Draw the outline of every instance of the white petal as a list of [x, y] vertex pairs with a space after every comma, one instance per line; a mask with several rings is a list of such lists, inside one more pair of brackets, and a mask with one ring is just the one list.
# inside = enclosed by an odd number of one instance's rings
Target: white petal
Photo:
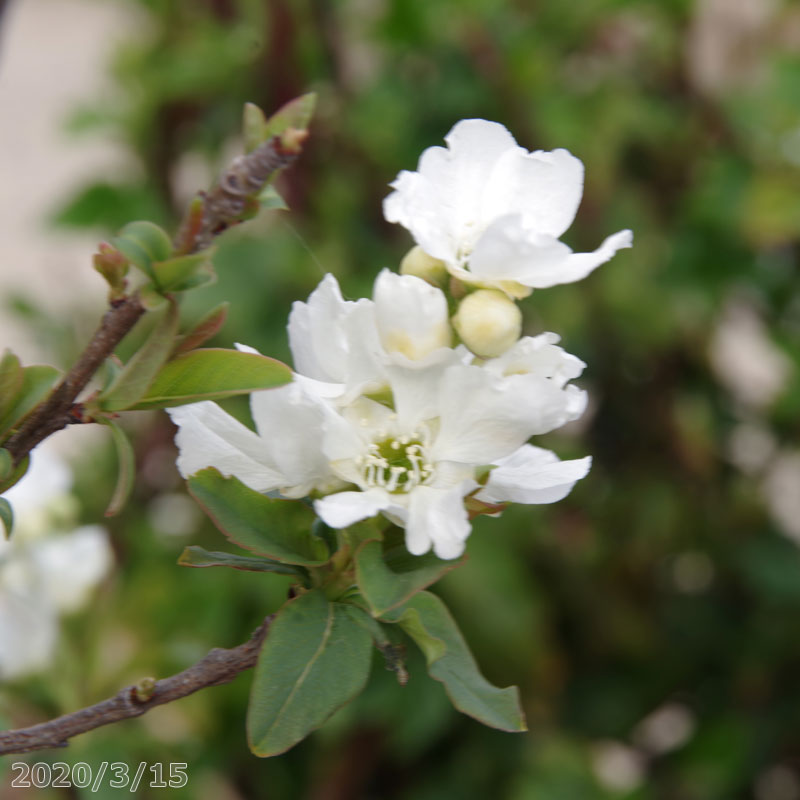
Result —
[[398, 222], [408, 229], [425, 252], [448, 263], [457, 263], [460, 249], [467, 247], [478, 232], [481, 197], [487, 181], [498, 159], [509, 149], [519, 149], [512, 135], [500, 124], [477, 119], [458, 122], [445, 138], [448, 148], [432, 147], [423, 151], [416, 173], [402, 171], [392, 186], [396, 190], [384, 200], [384, 215], [389, 222]]
[[488, 227], [477, 243], [470, 259], [469, 270], [479, 281], [514, 281], [533, 288], [543, 288], [576, 281], [585, 277], [599, 265], [607, 261], [620, 249], [632, 246], [632, 232], [622, 231], [607, 238], [598, 250], [591, 253], [573, 253], [569, 247], [551, 236], [532, 231], [526, 227], [520, 215], [510, 215], [498, 219]]
[[389, 353], [400, 353], [412, 361], [418, 361], [437, 349], [449, 347], [452, 339], [446, 298], [441, 291], [420, 278], [408, 275], [398, 275], [385, 268], [379, 275], [374, 285], [375, 318], [383, 347]]
[[347, 345], [342, 322], [354, 304], [343, 300], [337, 280], [332, 275], [327, 274], [305, 303], [296, 301], [293, 305], [288, 324], [289, 342], [297, 372], [322, 381], [343, 383], [345, 379], [345, 368], [347, 356]]
[[342, 528], [373, 516], [391, 505], [391, 499], [388, 493], [383, 489], [375, 488], [364, 492], [356, 491], [349, 491], [332, 494], [314, 501], [314, 509], [323, 522], [333, 528]]
[[483, 368], [475, 366], [450, 367], [443, 377], [439, 396], [440, 430], [432, 449], [432, 459], [458, 461], [475, 465], [495, 463], [497, 459], [508, 456], [531, 436], [552, 430], [575, 418], [578, 399], [584, 394], [571, 385], [564, 391], [554, 381], [532, 374], [519, 374], [500, 378]]
[[582, 162], [563, 148], [550, 152], [539, 151], [528, 153], [520, 149], [512, 149], [503, 154], [494, 167], [482, 197], [482, 216], [485, 227], [497, 218], [509, 214], [520, 214], [526, 228], [558, 238], [568, 229], [574, 218], [582, 196], [584, 171]]
[[564, 498], [571, 490], [575, 483], [587, 474], [591, 465], [591, 457], [561, 462], [555, 454], [547, 450], [529, 445], [525, 445], [508, 457], [500, 461], [498, 466], [491, 471], [487, 485], [475, 496], [480, 500], [491, 503], [506, 502], [514, 502], [530, 504], [539, 504], [556, 502]]
[[408, 516], [406, 527], [406, 548], [414, 555], [420, 555], [426, 552], [433, 546], [434, 553], [441, 559], [453, 559], [461, 555], [465, 547], [464, 543], [471, 530], [467, 512], [463, 503], [463, 497], [469, 490], [468, 485], [462, 484], [447, 490], [443, 490], [420, 485], [410, 493]]
[[179, 428], [175, 438], [179, 451], [177, 466], [183, 476], [187, 477], [206, 467], [214, 467], [227, 476], [235, 476], [249, 487], [262, 492], [270, 491], [282, 485], [283, 480], [268, 452], [262, 439], [212, 402], [207, 401], [168, 409], [168, 413]]
[[315, 392], [315, 385], [300, 381], [276, 389], [254, 392], [251, 396], [252, 415], [264, 449], [269, 452], [271, 461], [282, 478], [280, 488], [294, 496], [307, 494], [315, 485], [323, 486], [332, 478], [328, 462], [322, 452], [321, 445], [324, 421], [329, 411], [329, 403]]
[[585, 363], [558, 346], [559, 337], [556, 333], [547, 332], [534, 337], [522, 337], [503, 355], [485, 362], [484, 368], [499, 376], [531, 373], [554, 380], [559, 386], [563, 386], [569, 381], [579, 376], [585, 367]]
[[[0, 682], [43, 669], [47, 665], [56, 644], [58, 629], [56, 613], [39, 591], [40, 587], [35, 584], [28, 593], [20, 593], [0, 585]], [[4, 577], [0, 571], [0, 582]]]
[[[546, 286], [574, 282], [582, 279], [592, 272], [597, 267], [611, 259], [619, 249], [630, 248], [633, 244], [633, 233], [629, 230], [622, 230], [606, 238], [597, 250], [589, 253], [574, 253], [569, 256], [562, 270], [552, 276], [554, 283], [547, 283]], [[546, 280], [544, 273], [540, 280]]]
[[51, 537], [36, 543], [35, 547], [31, 548], [31, 556], [43, 579], [43, 586], [48, 602], [60, 611], [67, 612], [73, 611], [84, 605], [90, 592], [109, 570], [112, 564], [112, 552], [106, 530], [97, 524], [79, 528], [69, 534]]

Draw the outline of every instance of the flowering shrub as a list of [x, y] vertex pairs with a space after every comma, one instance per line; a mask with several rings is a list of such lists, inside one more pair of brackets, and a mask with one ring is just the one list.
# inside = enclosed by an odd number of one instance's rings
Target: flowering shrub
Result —
[[[632, 241], [630, 230], [611, 235], [594, 253], [576, 254], [558, 240], [574, 217], [581, 195], [582, 163], [564, 150], [528, 153], [497, 123], [465, 119], [447, 135], [448, 149], [426, 149], [416, 173], [402, 172], [384, 205], [386, 219], [406, 225], [418, 243], [402, 260], [399, 275], [385, 268], [376, 278], [371, 299], [344, 300], [335, 277], [327, 274], [307, 301], [294, 303], [288, 329], [294, 370], [242, 344], [235, 350], [198, 347], [224, 324], [224, 307], [182, 332], [179, 296], [213, 280], [212, 242], [223, 230], [281, 202], [268, 180], [301, 152], [314, 97], [305, 95], [267, 119], [252, 105], [245, 112], [246, 155], [236, 159], [211, 192], [196, 197], [175, 240], [152, 223], [130, 223], [95, 255], [95, 267], [109, 284], [110, 310], [85, 353], [66, 377], [49, 368], [23, 367], [10, 353], [0, 363], [0, 378], [15, 390], [3, 401], [6, 439], [0, 454], [3, 488], [10, 487], [26, 472], [28, 453], [51, 432], [72, 423], [94, 421], [109, 426], [120, 453], [120, 480], [108, 511], [115, 514], [130, 491], [133, 472], [129, 445], [115, 418], [123, 410], [167, 408], [177, 426], [178, 466], [191, 492], [226, 537], [250, 555], [187, 548], [179, 562], [190, 567], [223, 567], [293, 576], [288, 600], [231, 659], [237, 666], [220, 673], [214, 657], [191, 668], [210, 686], [257, 662], [247, 722], [251, 750], [261, 757], [282, 754], [365, 688], [374, 644], [402, 685], [408, 679], [404, 656], [407, 636], [423, 651], [432, 677], [443, 683], [456, 709], [506, 732], [526, 729], [516, 688], [496, 689], [482, 676], [446, 606], [426, 588], [459, 564], [474, 515], [499, 515], [509, 503], [533, 504], [558, 502], [589, 472], [591, 457], [565, 461], [528, 441], [580, 417], [586, 407], [586, 393], [571, 384], [585, 365], [560, 347], [555, 333], [522, 336], [522, 314], [515, 302], [537, 288], [578, 280]], [[142, 315], [153, 315], [153, 327], [141, 347], [124, 365], [111, 362], [104, 385], [81, 401], [76, 398], [118, 342]], [[192, 681], [167, 679], [169, 687], [148, 680], [132, 688], [136, 704], [168, 702]], [[249, 393], [254, 431], [228, 414], [214, 401]], [[286, 511], [296, 500], [310, 509], [305, 527]], [[4, 499], [0, 507], [6, 527], [12, 527], [11, 505]]]

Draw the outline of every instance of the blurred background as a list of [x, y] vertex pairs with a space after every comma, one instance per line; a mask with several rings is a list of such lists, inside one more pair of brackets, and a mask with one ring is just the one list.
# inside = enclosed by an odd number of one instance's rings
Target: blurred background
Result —
[[[567, 350], [586, 360], [591, 409], [580, 422], [538, 441], [566, 458], [592, 454], [593, 472], [561, 504], [511, 509], [500, 520], [479, 519], [469, 542], [469, 561], [438, 584], [490, 681], [520, 686], [531, 732], [519, 736], [488, 730], [453, 710], [416, 655], [410, 657], [411, 682], [402, 690], [378, 662], [365, 694], [285, 756], [261, 761], [248, 752], [243, 731], [249, 676], [74, 740], [67, 750], [6, 759], [0, 797], [10, 797], [11, 761], [188, 763], [189, 785], [170, 796], [198, 798], [449, 800], [799, 800], [800, 783], [800, 6], [788, 0], [426, 0], [15, 0], [0, 3], [0, 273], [3, 338], [26, 360], [69, 365], [104, 309], [104, 283], [90, 268], [94, 244], [131, 219], [146, 218], [171, 227], [186, 199], [237, 152], [241, 107], [249, 99], [269, 111], [308, 89], [320, 95], [308, 150], [279, 182], [289, 206], [220, 238], [217, 284], [189, 296], [198, 313], [227, 298], [232, 312], [217, 344], [241, 341], [288, 360], [285, 324], [292, 300], [305, 299], [325, 272], [334, 272], [351, 298], [367, 294], [380, 267], [395, 267], [412, 242], [404, 229], [384, 223], [380, 206], [389, 182], [463, 117], [502, 121], [526, 149], [568, 148], [586, 163], [585, 200], [565, 240], [578, 250], [593, 249], [611, 232], [630, 226], [636, 243], [581, 283], [536, 292], [523, 303], [528, 334], [555, 329]], [[125, 421], [136, 442], [138, 475], [134, 499], [120, 516], [104, 522], [113, 559], [84, 611], [58, 612], [62, 630], [48, 660], [0, 684], [0, 724], [18, 727], [97, 701], [145, 675], [166, 676], [200, 658], [212, 646], [236, 646], [286, 595], [283, 579], [234, 571], [180, 569], [174, 563], [186, 544], [225, 550], [225, 542], [188, 498], [175, 468], [171, 426], [165, 414], [139, 414]], [[71, 502], [54, 509], [60, 529], [98, 523], [113, 488], [115, 459], [106, 437], [70, 430], [55, 438], [72, 456]], [[83, 797], [87, 791], [33, 789], [37, 798]]]

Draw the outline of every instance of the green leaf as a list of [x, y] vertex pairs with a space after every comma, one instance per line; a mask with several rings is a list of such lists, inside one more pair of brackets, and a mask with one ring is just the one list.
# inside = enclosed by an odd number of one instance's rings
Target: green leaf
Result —
[[19, 359], [7, 348], [0, 359], [0, 420], [8, 413], [23, 383], [23, 371]]
[[307, 93], [288, 102], [277, 111], [267, 120], [264, 141], [274, 136], [279, 135], [289, 128], [304, 130], [308, 127], [313, 114], [316, 103], [316, 93]]
[[188, 479], [188, 489], [225, 536], [240, 547], [284, 563], [312, 566], [322, 565], [328, 558], [328, 548], [322, 540], [311, 536], [309, 530], [310, 524], [303, 530], [293, 530], [290, 519], [287, 525], [286, 512], [297, 510], [297, 504], [291, 501], [270, 498], [249, 488], [235, 478], [225, 478], [215, 468], [205, 468]]
[[262, 209], [271, 210], [288, 210], [288, 206], [284, 200], [272, 184], [268, 184], [258, 195], [258, 201]]
[[30, 457], [26, 455], [24, 459], [18, 464], [9, 477], [6, 478], [0, 482], [0, 493], [5, 492], [17, 483], [27, 472], [30, 462]]
[[13, 462], [13, 458], [10, 452], [4, 448], [0, 448], [0, 483], [9, 478], [13, 471], [14, 466]]
[[441, 599], [428, 592], [419, 592], [403, 607], [389, 613], [384, 619], [390, 622], [397, 622], [414, 640], [425, 655], [430, 676], [443, 683], [447, 693], [456, 709], [491, 727], [511, 732], [526, 731], [525, 721], [519, 702], [518, 690], [515, 686], [502, 689], [490, 685], [481, 674], [455, 622]]
[[226, 301], [215, 307], [208, 313], [186, 333], [179, 337], [173, 350], [173, 357], [192, 350], [214, 336], [223, 326], [227, 317], [229, 303]]
[[174, 301], [169, 301], [161, 315], [161, 317], [143, 345], [131, 358], [109, 388], [99, 396], [98, 403], [101, 410], [116, 411], [132, 407], [144, 396], [171, 352], [178, 329], [179, 317], [178, 307]]
[[209, 551], [197, 546], [190, 546], [185, 548], [177, 563], [182, 566], [202, 568], [219, 566], [228, 567], [245, 571], [264, 572], [269, 572], [295, 576], [300, 576], [304, 574], [297, 568], [267, 559], [215, 551]]
[[257, 105], [248, 102], [244, 104], [243, 117], [243, 127], [244, 149], [247, 154], [258, 148], [268, 138], [267, 123], [264, 113]]
[[385, 544], [377, 540], [365, 541], [355, 553], [356, 580], [361, 593], [374, 616], [379, 617], [392, 609], [406, 602], [415, 594], [435, 582], [447, 572], [460, 565], [464, 560], [441, 560], [431, 553], [421, 556], [413, 556], [406, 550], [402, 531], [395, 529], [399, 534], [400, 542], [394, 532], [388, 533]]
[[122, 253], [132, 263], [139, 268], [149, 277], [157, 282], [153, 262], [161, 262], [170, 258], [173, 252], [172, 244], [169, 237], [163, 229], [153, 223], [146, 221], [138, 221], [127, 224], [120, 232], [118, 236], [111, 240], [111, 244]]
[[212, 400], [282, 386], [292, 381], [291, 369], [281, 362], [259, 354], [219, 348], [195, 349], [168, 362], [159, 373], [146, 392], [133, 407], [138, 410], [171, 407], [206, 400]]
[[23, 420], [49, 393], [61, 376], [60, 372], [53, 367], [42, 365], [36, 365], [23, 368], [22, 373], [22, 383], [11, 403], [9, 408], [0, 421], [0, 438], [5, 437], [6, 433], [13, 428], [18, 427]]
[[273, 621], [256, 665], [247, 717], [247, 731], [250, 748], [257, 756], [272, 756], [285, 752], [323, 724], [332, 714], [362, 691], [368, 678], [371, 659], [371, 638], [368, 632], [354, 620], [348, 606], [329, 602], [319, 589], [301, 595], [283, 606]]
[[0, 521], [2, 521], [5, 531], [6, 538], [10, 538], [12, 533], [14, 517], [11, 505], [7, 499], [0, 497]]
[[135, 476], [135, 456], [133, 448], [126, 434], [118, 424], [109, 418], [98, 417], [97, 421], [109, 427], [111, 431], [118, 458], [118, 473], [116, 485], [110, 501], [105, 513], [106, 517], [114, 516], [121, 511], [128, 499], [133, 487]]
[[178, 256], [159, 262], [153, 262], [153, 269], [156, 283], [162, 291], [182, 291], [212, 282], [215, 278], [211, 258], [213, 254], [212, 248], [198, 253]]

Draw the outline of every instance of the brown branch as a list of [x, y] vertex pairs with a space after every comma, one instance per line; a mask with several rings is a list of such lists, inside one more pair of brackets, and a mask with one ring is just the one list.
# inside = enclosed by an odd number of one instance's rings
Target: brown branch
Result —
[[[276, 171], [293, 162], [300, 152], [308, 132], [291, 129], [279, 137], [274, 137], [246, 155], [237, 157], [222, 175], [218, 183], [209, 193], [201, 195], [200, 204], [191, 207], [176, 240], [176, 249], [182, 253], [193, 253], [208, 247], [216, 236], [238, 221], [248, 209], [248, 202], [254, 198]], [[136, 293], [114, 303], [104, 316], [98, 328], [76, 363], [53, 391], [34, 411], [4, 446], [11, 454], [15, 464], [19, 464], [33, 448], [52, 434], [72, 423], [83, 421], [77, 397], [100, 367], [146, 310]]]
[[39, 405], [22, 426], [4, 445], [17, 464], [38, 444], [53, 433], [81, 419], [75, 416], [73, 407], [77, 397], [100, 367], [145, 311], [138, 294], [124, 298], [107, 311], [89, 343], [75, 364], [43, 403]]
[[108, 724], [143, 715], [153, 707], [171, 702], [205, 688], [230, 682], [241, 672], [254, 666], [274, 615], [269, 615], [254, 632], [248, 641], [232, 649], [215, 648], [197, 663], [183, 671], [146, 687], [141, 684], [124, 688], [113, 697], [83, 709], [31, 727], [0, 732], [0, 754], [22, 753], [51, 748], [66, 747], [70, 738]]

